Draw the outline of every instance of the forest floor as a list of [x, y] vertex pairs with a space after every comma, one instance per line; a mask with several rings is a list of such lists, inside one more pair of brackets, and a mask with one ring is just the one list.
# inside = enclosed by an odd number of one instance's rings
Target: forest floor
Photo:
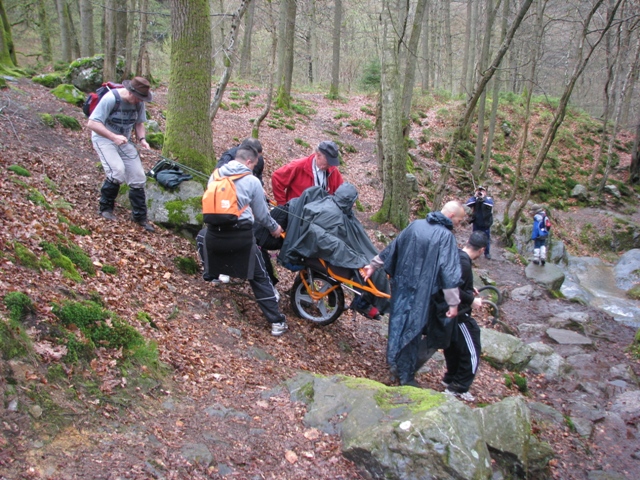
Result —
[[[145, 384], [129, 381], [117, 365], [118, 353], [101, 349], [91, 365], [66, 365], [66, 378], [51, 383], [46, 371], [60, 360], [41, 357], [0, 362], [0, 393], [4, 393], [0, 431], [0, 479], [234, 478], [245, 479], [362, 479], [354, 464], [342, 457], [340, 439], [304, 425], [305, 405], [291, 401], [282, 383], [301, 369], [324, 375], [342, 374], [391, 383], [385, 361], [385, 324], [346, 312], [331, 326], [317, 327], [294, 316], [286, 295], [294, 274], [279, 267], [281, 303], [291, 329], [280, 338], [272, 337], [245, 281], [215, 287], [202, 281], [200, 275], [185, 275], [175, 266], [175, 257], [197, 258], [193, 243], [162, 228], [149, 235], [128, 220], [127, 210], [117, 207], [118, 222], [105, 222], [96, 212], [103, 173], [90, 142], [81, 110], [54, 98], [47, 89], [22, 78], [0, 93], [0, 225], [0, 296], [15, 290], [27, 293], [37, 306], [28, 332], [36, 344], [43, 345], [42, 324], [56, 321], [50, 305], [67, 299], [100, 299], [103, 304], [157, 343], [161, 359], [171, 371], [163, 380]], [[382, 203], [382, 186], [376, 174], [374, 132], [366, 128], [375, 119], [363, 110], [375, 110], [373, 98], [353, 95], [343, 102], [331, 102], [318, 94], [299, 94], [295, 100], [308, 109], [305, 114], [282, 120], [295, 129], [263, 125], [260, 134], [266, 159], [265, 179], [281, 164], [309, 154], [322, 139], [337, 138], [356, 152], [344, 154], [345, 165], [341, 169], [346, 181], [356, 184], [364, 211], [358, 214], [374, 239], [374, 230], [393, 235], [395, 228], [366, 220]], [[557, 456], [551, 461], [549, 475], [555, 479], [585, 479], [589, 471], [610, 467], [632, 479], [640, 477], [638, 464], [620, 456], [619, 447], [602, 439], [597, 444], [581, 437], [567, 424], [536, 431], [542, 439], [552, 444]], [[94, 265], [117, 265], [117, 276], [100, 271], [78, 283], [63, 277], [59, 270], [39, 272], [17, 265], [12, 252], [16, 240], [39, 253], [41, 240], [54, 240], [60, 233], [70, 238], [92, 257]], [[214, 147], [218, 155], [250, 134], [249, 120], [261, 111], [262, 92], [242, 85], [230, 90], [229, 110], [220, 110], [214, 124]], [[625, 351], [635, 333], [602, 314], [592, 312], [600, 329], [607, 331], [607, 340], [599, 341], [602, 368], [627, 362], [639, 376], [640, 367]], [[472, 389], [478, 407], [523, 393], [504, 384], [504, 372], [483, 363]], [[505, 291], [527, 284], [523, 266], [505, 261], [499, 244], [494, 245], [494, 261], [478, 260], [477, 269], [485, 271]], [[527, 309], [514, 311], [507, 302], [502, 319], [511, 326], [543, 319], [569, 302], [544, 296]], [[524, 399], [545, 403], [563, 412], [564, 386], [535, 375], [527, 375], [529, 390]], [[42, 124], [39, 113], [63, 113], [77, 118], [84, 127], [78, 132]], [[417, 379], [423, 387], [441, 391], [442, 362], [437, 361]], [[149, 115], [163, 125], [161, 112], [166, 106], [166, 88], [159, 88]], [[60, 216], [91, 232], [87, 235], [73, 235]], [[18, 177], [6, 168], [18, 164], [31, 172], [31, 177]], [[146, 169], [159, 160], [156, 152], [141, 152]], [[28, 194], [35, 189], [43, 193], [49, 207], [38, 203]], [[451, 199], [464, 200], [469, 193], [451, 186]], [[469, 225], [456, 232], [460, 243], [470, 232]], [[354, 133], [353, 119], [363, 121], [360, 135]], [[425, 162], [424, 168], [436, 174], [437, 162]], [[153, 322], [142, 322], [140, 312], [146, 313]], [[45, 405], [41, 416], [30, 407]], [[487, 313], [479, 322], [490, 327]], [[18, 408], [10, 408], [13, 399], [18, 399]], [[186, 460], [200, 457], [201, 463]]]

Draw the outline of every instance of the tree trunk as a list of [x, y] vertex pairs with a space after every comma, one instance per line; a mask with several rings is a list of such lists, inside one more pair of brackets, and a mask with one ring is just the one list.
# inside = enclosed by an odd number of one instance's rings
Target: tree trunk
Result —
[[425, 0], [425, 12], [423, 16], [422, 41], [422, 63], [423, 67], [422, 78], [422, 92], [425, 93], [430, 90], [430, 54], [431, 56], [429, 38], [430, 34], [429, 23], [431, 17], [430, 10], [430, 0]]
[[254, 23], [254, 19], [256, 0], [250, 0], [245, 17], [245, 26], [241, 53], [239, 74], [242, 78], [247, 79], [251, 77], [251, 50], [252, 32]]
[[404, 134], [406, 136], [411, 123], [409, 120], [415, 80], [416, 66], [418, 62], [418, 49], [421, 33], [424, 14], [427, 0], [418, 0], [415, 11], [409, 42], [407, 46], [403, 88], [402, 93], [402, 115], [405, 128], [403, 128]]
[[620, 126], [622, 114], [623, 103], [626, 98], [626, 93], [633, 77], [636, 73], [639, 67], [640, 55], [640, 36], [637, 42], [634, 59], [630, 66], [622, 86], [621, 92], [617, 97], [616, 111], [615, 113], [613, 130], [610, 139], [607, 152], [607, 159], [603, 176], [598, 188], [597, 193], [600, 197], [602, 195], [612, 167], [613, 159], [613, 150], [615, 142]]
[[127, 37], [127, 29], [128, 25], [127, 18], [127, 0], [115, 0], [116, 14], [115, 18], [116, 24], [116, 53], [117, 57], [126, 57]]
[[597, 30], [600, 34], [594, 42], [590, 38], [588, 53], [584, 56], [584, 45], [587, 41], [587, 37], [590, 32], [590, 23], [597, 11], [605, 0], [597, 0], [585, 19], [576, 57], [577, 61], [564, 91], [561, 97], [553, 119], [549, 125], [543, 139], [535, 160], [535, 164], [530, 176], [526, 183], [527, 187], [524, 197], [517, 208], [512, 221], [509, 225], [505, 234], [508, 240], [510, 240], [516, 228], [519, 219], [531, 195], [532, 188], [556, 135], [558, 129], [563, 122], [569, 100], [578, 79], [584, 70], [594, 51], [608, 31], [619, 6], [625, 0], [617, 0], [608, 13], [605, 25]]
[[150, 80], [151, 80], [150, 60], [147, 46], [151, 39], [148, 33], [148, 4], [149, 0], [140, 0], [140, 8], [141, 12], [140, 16], [139, 43], [139, 50], [136, 63], [135, 74], [137, 76], [142, 76]]
[[103, 81], [114, 81], [118, 80], [116, 77], [116, 27], [115, 0], [105, 0], [104, 27], [104, 42], [105, 46], [104, 51]]
[[473, 88], [475, 81], [475, 76], [476, 68], [475, 70], [476, 55], [477, 33], [477, 26], [479, 22], [480, 15], [479, 14], [479, 8], [480, 0], [468, 0], [472, 2], [472, 13], [471, 24], [470, 41], [468, 63], [467, 68], [468, 74], [466, 80], [466, 91], [469, 98], [473, 93]]
[[72, 55], [72, 50], [69, 26], [68, 21], [68, 17], [66, 13], [66, 0], [55, 0], [57, 11], [60, 31], [61, 53], [62, 61], [70, 64]]
[[398, 13], [401, 9], [400, 0], [385, 0], [380, 18], [381, 23], [380, 27], [382, 35], [381, 44], [381, 139], [384, 146], [383, 157], [383, 176], [384, 194], [381, 208], [374, 216], [374, 220], [381, 223], [388, 221], [398, 228], [404, 228], [408, 223], [409, 216], [408, 199], [406, 183], [406, 164], [407, 152], [402, 132], [402, 98], [401, 83], [399, 77], [399, 50], [405, 38], [397, 36], [405, 31], [403, 26], [406, 19], [398, 19]]
[[46, 13], [45, 0], [37, 0], [38, 26], [43, 58], [43, 62], [46, 64], [51, 63], [53, 59], [51, 41], [51, 32], [48, 15]]
[[471, 22], [472, 18], [472, 4], [473, 0], [467, 0], [466, 15], [465, 37], [463, 50], [462, 71], [460, 81], [459, 92], [469, 94], [469, 92], [466, 88], [467, 84], [468, 67], [470, 51], [471, 28], [472, 28]]
[[210, 113], [210, 121], [213, 121], [221, 103], [226, 87], [231, 76], [234, 63], [233, 61], [239, 32], [239, 27], [243, 16], [249, 4], [250, 0], [242, 0], [240, 5], [235, 13], [233, 17], [229, 34], [222, 52], [224, 60], [224, 68], [222, 76], [217, 86], [214, 98], [211, 104]]
[[[253, 121], [252, 136], [254, 138], [259, 138], [259, 130], [262, 123], [269, 113], [272, 104], [274, 84], [274, 73], [276, 65], [276, 59], [278, 38], [275, 26], [274, 24], [270, 30], [271, 34], [271, 41], [272, 45], [271, 52], [271, 61], [270, 65], [268, 79], [267, 99], [266, 99], [264, 108], [258, 117]], [[272, 19], [272, 3], [268, 2], [268, 8], [269, 14], [268, 18]]]
[[451, 0], [445, 0], [442, 4], [443, 9], [444, 23], [445, 66], [444, 77], [447, 83], [445, 84], [447, 91], [453, 94], [453, 53], [451, 27]]
[[436, 187], [435, 195], [433, 205], [433, 209], [439, 209], [442, 203], [447, 183], [450, 176], [449, 166], [457, 149], [458, 144], [467, 128], [480, 96], [485, 89], [487, 84], [493, 76], [497, 68], [512, 42], [515, 33], [521, 23], [533, 0], [523, 0], [522, 5], [494, 59], [478, 83], [452, 136], [451, 141], [444, 158], [440, 178]]
[[130, 0], [127, 18], [126, 43], [125, 52], [125, 63], [124, 67], [123, 78], [129, 78], [133, 77], [133, 66], [134, 62], [133, 47], [135, 32], [135, 16], [133, 12], [137, 11], [136, 4], [136, 0]]
[[608, 136], [609, 121], [612, 107], [611, 102], [611, 98], [614, 88], [616, 82], [614, 72], [617, 72], [616, 66], [618, 63], [617, 59], [620, 52], [619, 43], [614, 55], [612, 51], [612, 33], [610, 30], [605, 37], [605, 56], [607, 67], [607, 74], [605, 84], [603, 90], [603, 128], [597, 151], [591, 166], [591, 173], [588, 180], [588, 184], [592, 186], [595, 184], [595, 180], [602, 161], [602, 157]]
[[342, 15], [342, 0], [334, 0], [334, 6], [333, 38], [332, 59], [332, 75], [328, 98], [331, 99], [339, 99], [340, 60], [340, 50]]
[[[484, 178], [488, 169], [490, 163], [492, 151], [492, 146], [494, 138], [499, 100], [501, 80], [501, 74], [499, 71], [494, 77], [493, 82], [492, 107], [490, 117], [490, 122], [485, 149], [484, 158], [480, 174], [480, 178]], [[503, 7], [500, 42], [502, 42], [506, 36], [508, 25], [509, 0], [503, 0]]]
[[524, 158], [524, 154], [528, 141], [528, 137], [531, 121], [531, 101], [534, 87], [536, 83], [537, 68], [544, 31], [544, 13], [548, 0], [537, 0], [535, 35], [529, 61], [530, 65], [530, 71], [529, 76], [526, 80], [525, 110], [523, 130], [519, 147], [511, 193], [505, 207], [503, 222], [507, 226], [509, 219], [509, 211], [512, 204], [515, 200], [522, 175], [522, 163]]
[[211, 59], [212, 49], [209, 5], [207, 0], [171, 0], [171, 20], [172, 42], [170, 65], [170, 76], [165, 140], [163, 150], [165, 156], [176, 159], [194, 169], [207, 174], [213, 170], [215, 157], [212, 140], [212, 130], [209, 115], [209, 108], [211, 96]]
[[640, 119], [638, 119], [636, 125], [634, 142], [631, 157], [631, 162], [629, 170], [630, 173], [629, 178], [629, 183], [633, 185], [640, 183]]
[[291, 89], [293, 69], [293, 61], [295, 30], [296, 13], [297, 5], [295, 0], [282, 0], [280, 10], [280, 18], [278, 32], [278, 76], [277, 80], [278, 90], [276, 102], [276, 107], [287, 110], [291, 107]]
[[91, 57], [95, 55], [94, 33], [93, 26], [93, 5], [92, 0], [80, 0], [80, 11], [81, 33], [80, 52], [82, 57]]
[[[486, 7], [485, 29], [481, 54], [478, 65], [477, 78], [483, 78], [485, 66], [489, 63], [490, 48], [492, 31], [496, 13], [500, 0], [494, 10], [494, 4], [493, 0], [486, 0]], [[481, 166], [483, 162], [482, 156], [484, 139], [484, 127], [485, 117], [486, 97], [487, 93], [485, 88], [480, 98], [478, 109], [478, 113], [477, 136], [475, 150], [475, 156], [472, 171], [473, 176], [476, 181], [479, 178]]]
[[13, 47], [13, 42], [11, 32], [10, 24], [8, 20], [3, 2], [3, 0], [0, 0], [0, 73], [11, 73], [12, 71], [17, 65], [14, 59], [15, 55], [12, 55]]
[[78, 38], [72, 16], [71, 11], [71, 7], [67, 1], [65, 8], [69, 29], [71, 44], [71, 51], [72, 59], [80, 58], [80, 47]]

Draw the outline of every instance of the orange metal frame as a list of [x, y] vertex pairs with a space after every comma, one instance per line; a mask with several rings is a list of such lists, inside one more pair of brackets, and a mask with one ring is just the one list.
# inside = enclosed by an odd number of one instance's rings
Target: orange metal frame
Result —
[[[343, 283], [351, 287], [371, 293], [377, 297], [386, 298], [391, 298], [389, 294], [378, 290], [370, 279], [367, 280], [367, 284], [363, 285], [355, 281], [338, 275], [334, 273], [324, 260], [318, 259], [331, 277], [342, 284]], [[304, 270], [300, 271], [301, 279], [309, 295], [314, 301], [318, 301], [339, 287], [341, 285], [335, 285], [329, 289], [323, 292], [319, 292], [314, 289], [312, 289], [304, 275]], [[360, 272], [364, 277], [364, 272], [360, 268]]]

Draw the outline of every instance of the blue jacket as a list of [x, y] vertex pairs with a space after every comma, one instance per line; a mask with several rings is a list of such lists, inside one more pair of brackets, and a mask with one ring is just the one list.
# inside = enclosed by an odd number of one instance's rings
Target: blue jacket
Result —
[[546, 238], [549, 233], [545, 225], [546, 215], [544, 211], [540, 211], [534, 215], [534, 221], [531, 239]]

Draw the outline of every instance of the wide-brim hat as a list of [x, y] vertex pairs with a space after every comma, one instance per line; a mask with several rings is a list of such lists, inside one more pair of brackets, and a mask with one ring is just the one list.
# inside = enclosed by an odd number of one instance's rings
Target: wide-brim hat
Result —
[[339, 153], [337, 145], [332, 141], [324, 141], [319, 144], [318, 149], [326, 158], [329, 166], [333, 166], [335, 167], [340, 165]]
[[477, 187], [478, 192], [479, 191], [481, 190], [486, 191], [486, 188], [483, 186], [481, 185]]
[[144, 102], [148, 102], [152, 101], [153, 96], [150, 90], [150, 83], [146, 78], [142, 77], [135, 77], [131, 80], [123, 80], [123, 86], [136, 97]]
[[543, 210], [543, 208], [542, 206], [538, 204], [535, 204], [530, 207], [530, 211], [533, 213], [536, 213], [542, 210]]

